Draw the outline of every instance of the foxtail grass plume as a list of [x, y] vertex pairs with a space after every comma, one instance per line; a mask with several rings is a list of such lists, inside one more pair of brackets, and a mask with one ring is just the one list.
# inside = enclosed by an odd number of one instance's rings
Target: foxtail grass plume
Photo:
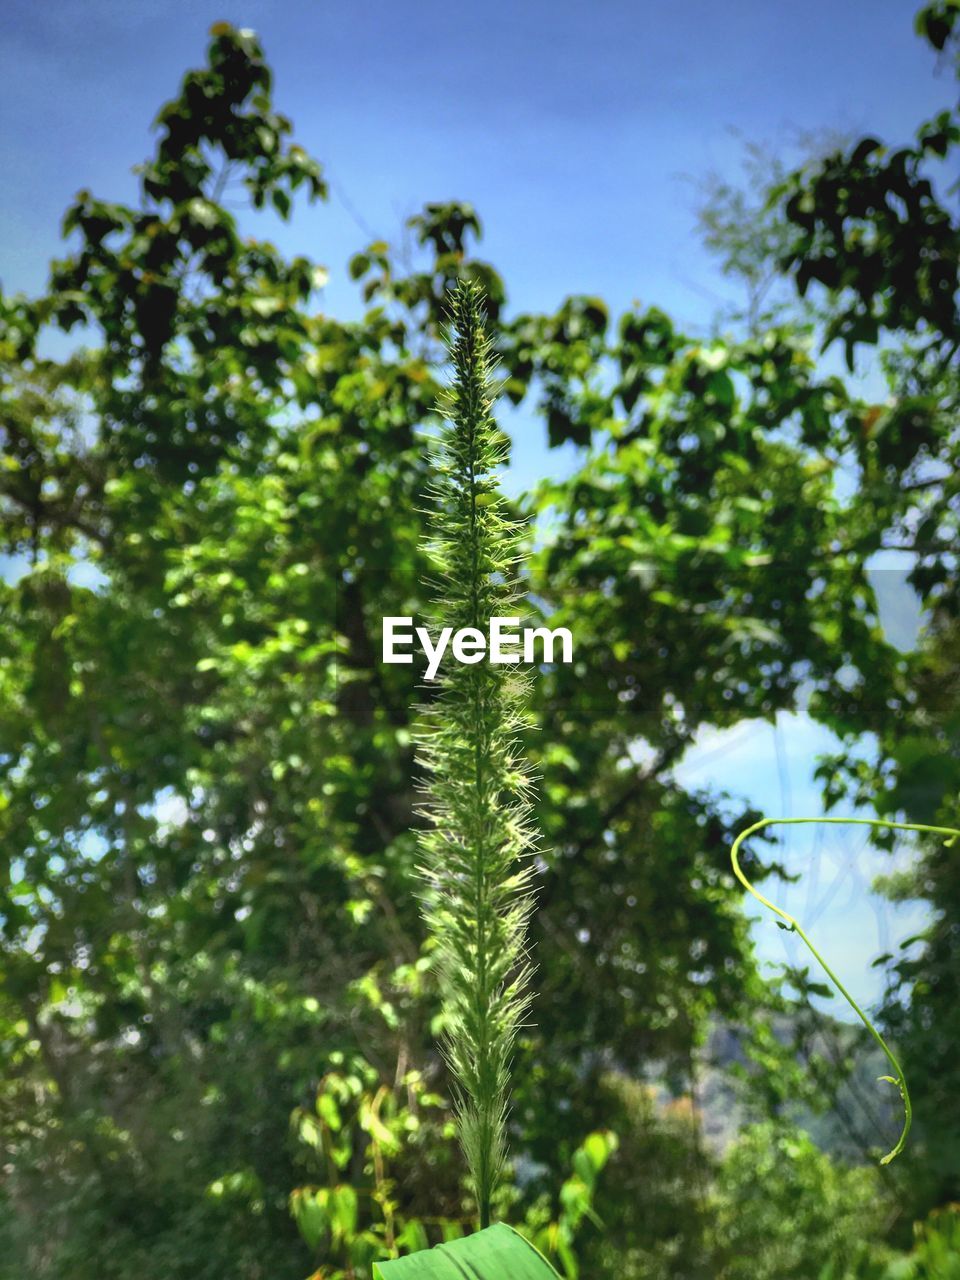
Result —
[[[452, 1072], [459, 1134], [483, 1228], [491, 1222], [491, 1203], [507, 1159], [507, 1123], [514, 1045], [530, 1003], [527, 927], [533, 904], [531, 856], [537, 839], [531, 825], [531, 783], [521, 744], [529, 676], [512, 666], [490, 664], [486, 659], [472, 664], [451, 663], [441, 672], [435, 697], [423, 709], [417, 756], [426, 773], [424, 814], [430, 822], [420, 839], [423, 913], [435, 943], [445, 1016], [444, 1052]], [[437, 524], [430, 548], [436, 571], [435, 624], [486, 631], [490, 617], [516, 617], [520, 608], [517, 581], [520, 526], [510, 517], [496, 477], [505, 457], [506, 440], [492, 415], [491, 344], [485, 330], [483, 296], [473, 284], [461, 283], [451, 295], [449, 340], [454, 379], [440, 406], [446, 420], [436, 445], [436, 470], [432, 488]]]

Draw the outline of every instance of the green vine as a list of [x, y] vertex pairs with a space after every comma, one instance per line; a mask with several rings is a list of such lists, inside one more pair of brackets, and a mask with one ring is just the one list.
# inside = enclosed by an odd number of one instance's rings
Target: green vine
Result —
[[[530, 1001], [525, 933], [532, 904], [530, 877], [535, 836], [530, 823], [530, 778], [521, 748], [527, 678], [514, 667], [475, 661], [466, 665], [455, 661], [440, 670], [437, 696], [424, 708], [418, 755], [429, 779], [425, 812], [431, 826], [420, 836], [425, 920], [435, 944], [444, 1006], [444, 1049], [454, 1080], [458, 1128], [478, 1206], [481, 1228], [490, 1224], [491, 1204], [507, 1156], [506, 1131], [513, 1046]], [[506, 440], [492, 416], [491, 348], [484, 329], [482, 295], [474, 285], [461, 283], [451, 296], [453, 384], [442, 406], [446, 421], [438, 442], [434, 485], [436, 535], [430, 547], [439, 589], [433, 617], [437, 625], [486, 631], [490, 618], [516, 616], [519, 606], [515, 581], [520, 532], [498, 490], [497, 472], [505, 457]]]
[[960, 833], [958, 829], [921, 824], [903, 823], [881, 819], [820, 817], [816, 818], [764, 818], [743, 831], [734, 841], [731, 851], [731, 860], [735, 876], [757, 900], [786, 922], [785, 927], [798, 935], [881, 1048], [894, 1072], [895, 1076], [880, 1076], [879, 1080], [893, 1084], [898, 1088], [904, 1107], [904, 1121], [899, 1139], [891, 1151], [881, 1158], [880, 1163], [886, 1165], [902, 1152], [912, 1124], [912, 1106], [905, 1076], [896, 1057], [873, 1023], [850, 994], [798, 921], [759, 892], [745, 876], [739, 862], [739, 852], [744, 840], [764, 828], [773, 825], [803, 825], [817, 823], [839, 825], [862, 825], [917, 832], [940, 834], [948, 837], [944, 842], [946, 847], [952, 847]]

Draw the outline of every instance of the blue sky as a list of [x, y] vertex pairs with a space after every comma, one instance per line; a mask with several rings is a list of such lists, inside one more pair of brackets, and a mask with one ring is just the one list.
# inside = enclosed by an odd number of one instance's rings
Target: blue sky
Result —
[[733, 173], [742, 148], [732, 130], [785, 151], [798, 131], [873, 131], [895, 142], [943, 102], [951, 87], [935, 77], [933, 55], [912, 35], [912, 0], [816, 0], [793, 6], [760, 0], [595, 1], [589, 4], [538, 0], [457, 7], [428, 0], [400, 5], [384, 0], [341, 3], [111, 0], [6, 1], [0, 68], [4, 194], [0, 276], [6, 288], [37, 286], [45, 259], [56, 250], [58, 221], [69, 198], [83, 186], [113, 198], [133, 195], [131, 166], [150, 152], [149, 125], [159, 105], [172, 95], [185, 68], [201, 61], [210, 24], [223, 18], [258, 30], [275, 71], [277, 105], [293, 118], [300, 141], [323, 161], [336, 192], [330, 206], [303, 213], [283, 240], [331, 266], [329, 306], [339, 313], [354, 302], [343, 272], [346, 259], [367, 237], [343, 201], [371, 231], [392, 241], [403, 219], [428, 199], [471, 199], [485, 220], [486, 251], [506, 275], [515, 308], [552, 307], [570, 292], [597, 292], [618, 308], [638, 297], [665, 307], [687, 324], [706, 324], [725, 288], [692, 235], [693, 179], [712, 169]]
[[[801, 133], [873, 133], [897, 143], [945, 102], [951, 90], [912, 31], [913, 2], [898, 0], [810, 0], [802, 5], [762, 1], [530, 0], [457, 7], [430, 0], [409, 4], [179, 0], [150, 5], [146, 0], [6, 0], [0, 49], [0, 162], [5, 179], [0, 200], [0, 280], [6, 290], [40, 290], [48, 258], [60, 252], [59, 221], [71, 197], [84, 186], [107, 198], [133, 199], [136, 187], [130, 167], [150, 154], [150, 122], [188, 67], [201, 62], [210, 24], [224, 19], [259, 31], [274, 70], [277, 106], [294, 120], [297, 139], [323, 162], [333, 190], [330, 204], [299, 210], [291, 227], [267, 224], [283, 248], [308, 254], [331, 269], [323, 306], [341, 316], [358, 313], [356, 290], [346, 278], [346, 259], [371, 239], [399, 240], [403, 221], [427, 200], [464, 199], [475, 203], [487, 231], [482, 250], [507, 278], [510, 310], [553, 308], [570, 292], [598, 293], [616, 312], [636, 299], [664, 307], [689, 329], [707, 329], [719, 306], [734, 296], [695, 236], [696, 181], [711, 171], [736, 176], [746, 138], [790, 157]], [[726, 787], [782, 813], [786, 777], [792, 813], [817, 812], [818, 801], [810, 780], [813, 755], [830, 747], [829, 737], [801, 716], [705, 739], [680, 769], [690, 784]], [[819, 924], [822, 944], [850, 977], [854, 993], [869, 999], [878, 989], [868, 963], [878, 949], [915, 929], [915, 909], [885, 910], [879, 936], [868, 886], [872, 866], [852, 837], [831, 843], [846, 889], [830, 891]], [[570, 454], [548, 454], [540, 424], [518, 418], [512, 487], [570, 467]], [[915, 629], [907, 596], [891, 594], [886, 619], [901, 636]], [[769, 954], [783, 956], [783, 935], [771, 926], [757, 933]], [[859, 857], [859, 880], [843, 870], [843, 858]], [[805, 857], [799, 837], [791, 843], [791, 856]]]

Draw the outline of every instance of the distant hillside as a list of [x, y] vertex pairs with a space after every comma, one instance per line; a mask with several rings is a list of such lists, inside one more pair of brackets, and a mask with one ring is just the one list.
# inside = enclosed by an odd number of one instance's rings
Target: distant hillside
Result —
[[[823, 1015], [818, 1018], [816, 1029], [807, 1039], [808, 1054], [831, 1065], [831, 1074], [843, 1079], [834, 1099], [824, 1098], [825, 1108], [821, 1113], [801, 1104], [784, 1110], [784, 1117], [804, 1127], [824, 1150], [852, 1161], [868, 1160], [872, 1149], [888, 1143], [899, 1130], [900, 1103], [895, 1088], [877, 1082], [877, 1076], [889, 1073], [886, 1059], [864, 1028]], [[731, 1077], [730, 1068], [737, 1063], [750, 1069], [742, 1049], [741, 1037], [736, 1028], [718, 1025], [712, 1031], [703, 1057], [697, 1099], [701, 1111], [704, 1137], [712, 1149], [722, 1152], [743, 1125], [758, 1117], [750, 1107], [748, 1086]], [[774, 1023], [774, 1033], [783, 1045], [793, 1044], [798, 1027], [794, 1019], [779, 1016]]]

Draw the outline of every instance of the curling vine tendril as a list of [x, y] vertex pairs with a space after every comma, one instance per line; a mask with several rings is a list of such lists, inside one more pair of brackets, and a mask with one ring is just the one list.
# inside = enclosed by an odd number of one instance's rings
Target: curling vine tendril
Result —
[[945, 847], [952, 847], [960, 835], [960, 829], [866, 818], [819, 817], [815, 818], [764, 818], [743, 831], [734, 841], [731, 851], [731, 861], [736, 878], [758, 901], [786, 922], [784, 927], [798, 935], [881, 1048], [894, 1072], [893, 1076], [879, 1076], [879, 1080], [893, 1084], [898, 1088], [904, 1107], [904, 1121], [899, 1139], [891, 1151], [881, 1158], [880, 1163], [886, 1165], [902, 1152], [912, 1124], [912, 1107], [906, 1079], [897, 1058], [871, 1021], [850, 994], [797, 920], [760, 893], [747, 879], [739, 863], [739, 852], [744, 840], [764, 828], [773, 825], [796, 825], [817, 823], [840, 825], [862, 825], [917, 832], [939, 834], [948, 838], [944, 840]]

